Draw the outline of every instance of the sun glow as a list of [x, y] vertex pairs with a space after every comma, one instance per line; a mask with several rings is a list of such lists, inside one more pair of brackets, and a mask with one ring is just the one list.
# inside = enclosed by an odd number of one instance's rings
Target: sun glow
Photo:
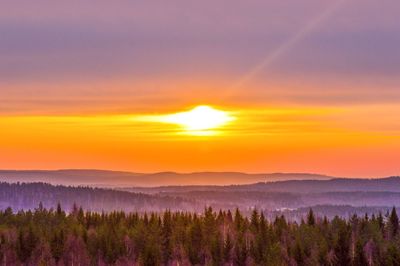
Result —
[[179, 125], [181, 129], [180, 133], [190, 135], [203, 136], [216, 135], [220, 133], [218, 130], [232, 121], [236, 119], [230, 112], [219, 110], [207, 105], [202, 105], [194, 108], [188, 111], [171, 114], [162, 115], [158, 116], [147, 117], [145, 120], [154, 122], [158, 122]]
[[184, 127], [188, 131], [200, 131], [214, 129], [223, 126], [234, 119], [226, 112], [218, 110], [208, 106], [198, 106], [193, 109], [189, 111], [168, 115], [163, 119], [163, 122], [172, 123], [180, 125]]

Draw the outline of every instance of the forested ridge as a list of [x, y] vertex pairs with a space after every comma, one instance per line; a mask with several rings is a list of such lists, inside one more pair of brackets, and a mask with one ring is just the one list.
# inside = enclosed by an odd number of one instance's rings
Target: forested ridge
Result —
[[288, 222], [283, 215], [270, 221], [265, 219], [263, 214], [254, 209], [249, 217], [243, 215], [238, 211], [214, 211], [209, 207], [199, 214], [188, 212], [170, 212], [141, 214], [137, 213], [113, 212], [108, 213], [86, 212], [75, 205], [67, 214], [59, 205], [54, 209], [45, 209], [41, 204], [33, 211], [21, 211], [14, 213], [10, 207], [0, 212], [0, 265], [184, 265], [389, 265], [400, 265], [400, 245], [399, 220], [395, 208], [389, 213], [368, 217], [367, 215], [359, 217], [355, 215], [349, 219], [335, 218], [331, 220], [314, 216], [312, 209], [300, 223]]
[[[3, 209], [10, 207], [15, 210], [26, 210], [36, 208], [40, 201], [45, 208], [55, 208], [59, 203], [69, 209], [76, 203], [84, 209], [98, 212], [118, 210], [143, 212], [146, 211], [154, 211], [156, 212], [168, 209], [179, 211], [193, 208], [197, 206], [193, 200], [187, 200], [179, 197], [166, 195], [162, 196], [156, 195], [149, 195], [141, 193], [135, 193], [110, 189], [88, 187], [88, 186], [58, 186], [42, 183], [10, 183], [0, 182], [0, 208]], [[201, 210], [204, 205], [197, 207]]]
[[225, 191], [214, 190], [206, 191], [194, 190], [203, 188], [191, 187], [187, 191], [175, 192], [162, 192], [147, 194], [143, 192], [131, 192], [114, 189], [97, 188], [85, 186], [58, 186], [42, 183], [9, 183], [1, 182], [0, 187], [0, 210], [9, 207], [16, 211], [21, 210], [34, 210], [40, 201], [45, 208], [55, 208], [58, 202], [69, 211], [74, 203], [88, 211], [105, 212], [119, 211], [132, 212], [161, 212], [167, 209], [174, 211], [202, 212], [205, 206], [210, 206], [214, 209], [231, 210], [239, 208], [241, 212], [248, 215], [254, 207], [263, 212], [268, 219], [274, 219], [276, 215], [284, 214], [288, 220], [300, 221], [302, 216], [306, 215], [311, 206], [319, 216], [327, 216], [330, 220], [336, 215], [347, 218], [356, 213], [360, 215], [367, 213], [376, 215], [380, 212], [385, 213], [394, 206], [400, 206], [400, 192], [374, 191], [365, 192], [361, 191], [313, 193], [300, 193], [265, 191], [240, 191], [235, 190]]

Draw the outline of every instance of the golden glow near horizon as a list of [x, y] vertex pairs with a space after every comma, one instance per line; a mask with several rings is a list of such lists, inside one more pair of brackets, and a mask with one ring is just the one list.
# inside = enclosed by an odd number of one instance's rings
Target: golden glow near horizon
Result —
[[188, 111], [171, 114], [162, 115], [158, 116], [148, 116], [142, 117], [142, 120], [152, 122], [157, 122], [164, 123], [173, 124], [177, 125], [181, 127], [181, 133], [189, 135], [198, 136], [205, 136], [216, 135], [220, 133], [220, 129], [237, 118], [230, 112], [219, 110], [207, 105], [200, 105]]
[[[16, 115], [0, 116], [0, 168], [14, 169], [65, 168], [95, 168], [149, 172], [171, 170], [180, 172], [203, 171], [302, 172], [315, 172], [333, 175], [352, 176], [380, 176], [394, 174], [399, 170], [398, 158], [400, 147], [400, 124], [394, 122], [400, 115], [398, 106], [385, 104], [385, 106], [361, 106], [326, 108], [316, 107], [284, 106], [263, 108], [223, 106], [199, 106], [180, 112], [167, 111], [155, 115], [151, 110], [139, 113], [83, 115]], [[186, 110], [176, 106], [174, 110]]]

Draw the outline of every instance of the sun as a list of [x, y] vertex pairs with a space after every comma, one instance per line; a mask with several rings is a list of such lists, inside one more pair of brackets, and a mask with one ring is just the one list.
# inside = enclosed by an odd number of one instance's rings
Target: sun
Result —
[[204, 105], [200, 105], [188, 111], [163, 116], [160, 122], [176, 124], [182, 126], [186, 133], [194, 135], [211, 135], [215, 132], [211, 131], [217, 129], [236, 119], [228, 112], [216, 109], [210, 106]]
[[187, 111], [169, 114], [159, 115], [142, 115], [131, 118], [138, 121], [173, 124], [179, 126], [179, 130], [174, 132], [178, 134], [181, 134], [197, 136], [204, 136], [221, 135], [223, 132], [222, 128], [236, 119], [233, 112], [220, 110], [208, 105], [199, 105]]

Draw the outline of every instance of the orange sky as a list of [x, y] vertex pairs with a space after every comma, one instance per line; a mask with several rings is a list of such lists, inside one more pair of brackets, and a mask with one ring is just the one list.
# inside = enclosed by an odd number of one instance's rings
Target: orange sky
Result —
[[[195, 1], [170, 0], [138, 1], [112, 1], [98, 0], [94, 8], [92, 1], [48, 0], [3, 0], [0, 15], [0, 169], [17, 169], [99, 168], [142, 172], [175, 171], [308, 172], [341, 176], [374, 177], [400, 174], [400, 21], [398, 0], [328, 1], [313, 0]], [[186, 135], [181, 125], [157, 121], [160, 117], [190, 110], [199, 105], [208, 105], [223, 111], [231, 112], [235, 118], [212, 134], [201, 132]]]
[[[362, 105], [349, 107], [306, 107], [272, 106], [263, 108], [220, 106], [215, 107], [221, 110], [231, 111], [237, 119], [219, 129], [220, 135], [198, 136], [180, 134], [185, 131], [178, 125], [144, 121], [136, 118], [146, 115], [154, 115], [154, 113], [135, 113], [120, 115], [113, 114], [89, 115], [10, 115], [0, 117], [0, 142], [2, 149], [0, 156], [0, 168], [7, 169], [97, 168], [146, 172], [171, 170], [183, 172], [198, 171], [289, 172], [304, 172], [319, 173], [342, 176], [377, 176], [394, 175], [399, 171], [400, 141], [399, 123], [400, 111], [397, 105], [371, 106]], [[184, 106], [180, 109], [169, 110], [166, 114], [189, 110], [191, 106]]]

